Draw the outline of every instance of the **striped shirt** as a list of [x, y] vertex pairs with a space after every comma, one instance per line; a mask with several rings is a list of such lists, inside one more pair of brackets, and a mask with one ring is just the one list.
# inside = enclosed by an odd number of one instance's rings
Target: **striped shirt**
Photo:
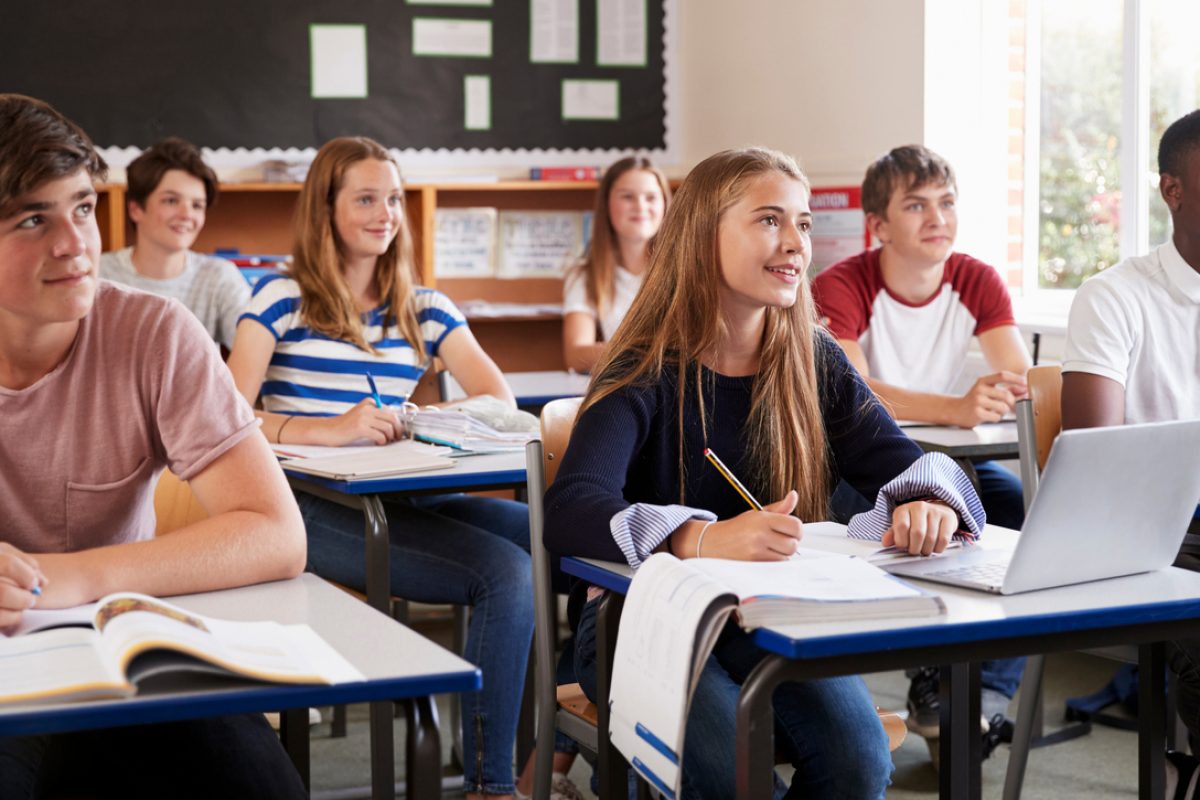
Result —
[[[264, 411], [311, 416], [338, 416], [372, 394], [365, 375], [369, 372], [376, 381], [384, 406], [406, 402], [427, 367], [395, 325], [384, 331], [382, 324], [387, 308], [385, 304], [363, 315], [365, 337], [380, 353], [365, 352], [351, 343], [330, 338], [307, 327], [300, 315], [300, 285], [285, 275], [265, 276], [255, 288], [242, 319], [251, 319], [265, 326], [274, 336], [277, 343], [260, 390]], [[467, 321], [449, 298], [435, 290], [419, 287], [413, 291], [427, 361], [438, 354], [439, 347], [450, 332]]]

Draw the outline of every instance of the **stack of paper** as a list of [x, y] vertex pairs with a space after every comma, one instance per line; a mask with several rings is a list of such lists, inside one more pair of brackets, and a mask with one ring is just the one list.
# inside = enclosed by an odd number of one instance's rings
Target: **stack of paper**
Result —
[[422, 411], [412, 414], [407, 421], [414, 438], [434, 444], [480, 453], [516, 451], [523, 449], [526, 443], [536, 438], [536, 434], [524, 431], [502, 432], [466, 414], [450, 410], [436, 411]]

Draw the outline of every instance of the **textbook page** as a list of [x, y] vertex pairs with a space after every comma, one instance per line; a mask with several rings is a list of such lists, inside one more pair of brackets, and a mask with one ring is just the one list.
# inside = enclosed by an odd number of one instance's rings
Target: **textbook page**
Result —
[[79, 700], [132, 695], [134, 689], [114, 663], [105, 659], [99, 644], [100, 635], [92, 628], [62, 628], [28, 636], [0, 637], [0, 659], [3, 663], [3, 681], [0, 685], [0, 705], [13, 703], [67, 700]]
[[[894, 547], [883, 547], [879, 541], [853, 539], [848, 536], [846, 526], [838, 523], [830, 522], [804, 523], [799, 553], [817, 551], [861, 557], [869, 563], [878, 565], [891, 564], [933, 556], [912, 555]], [[961, 549], [964, 545], [961, 540], [955, 539], [950, 542], [944, 552]]]
[[768, 597], [792, 598], [832, 602], [867, 601], [895, 597], [918, 596], [922, 591], [897, 581], [880, 569], [858, 558], [832, 553], [810, 552], [806, 555], [779, 562], [756, 562], [709, 558], [693, 559], [692, 567], [735, 593], [741, 602]]
[[[678, 794], [687, 706], [696, 675], [715, 640], [714, 629], [718, 632], [732, 607], [732, 599], [721, 587], [669, 554], [662, 553], [651, 556], [636, 572], [625, 602], [616, 648], [610, 696], [612, 741], [640, 773], [669, 797]], [[703, 650], [697, 651], [697, 637], [704, 637]], [[714, 618], [714, 605], [721, 610]]]
[[240, 675], [272, 682], [331, 684], [364, 680], [363, 676], [306, 625], [284, 625], [270, 621], [254, 622], [236, 622], [213, 619], [189, 612], [158, 599], [130, 593], [102, 602], [94, 623], [101, 634], [101, 655], [116, 665], [134, 683], [145, 676], [133, 662], [139, 655], [166, 648], [185, 657], [168, 662], [155, 658], [152, 672], [187, 668], [189, 657]]

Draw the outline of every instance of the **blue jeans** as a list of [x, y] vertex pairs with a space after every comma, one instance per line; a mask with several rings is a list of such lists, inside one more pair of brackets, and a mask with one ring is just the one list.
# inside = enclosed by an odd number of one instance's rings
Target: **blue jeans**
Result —
[[[774, 697], [776, 744], [797, 769], [786, 797], [858, 800], [883, 797], [893, 769], [887, 739], [866, 686], [857, 676], [781, 684]], [[735, 757], [736, 704], [741, 685], [765, 655], [741, 629], [729, 624], [723, 632], [703, 670], [690, 707], [685, 737], [681, 796], [685, 800], [734, 797]], [[596, 622], [599, 599], [584, 606], [576, 636], [576, 672], [586, 695], [596, 701]], [[777, 778], [777, 794], [784, 793]]]
[[[483, 691], [462, 695], [464, 766], [464, 791], [511, 795], [514, 788], [512, 759], [520, 706], [533, 631], [533, 600], [527, 505], [507, 500], [458, 494], [403, 498], [385, 504], [391, 544], [391, 593], [418, 602], [462, 604], [473, 607], [464, 656], [483, 671]], [[364, 520], [361, 512], [300, 492], [297, 498], [308, 532], [308, 569], [329, 580], [361, 590], [365, 587]]]

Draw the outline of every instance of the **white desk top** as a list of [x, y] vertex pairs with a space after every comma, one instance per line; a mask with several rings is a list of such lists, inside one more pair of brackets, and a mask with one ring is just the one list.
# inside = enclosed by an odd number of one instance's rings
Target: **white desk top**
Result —
[[[902, 618], [815, 623], [763, 629], [755, 634], [759, 644], [773, 651], [816, 656], [939, 643], [977, 641], [1061, 630], [1118, 626], [1161, 619], [1195, 618], [1200, 629], [1200, 574], [1172, 567], [1158, 571], [1007, 596], [913, 580], [914, 584], [941, 596], [946, 606], [946, 614], [909, 620]], [[571, 559], [601, 572], [584, 578], [617, 589], [633, 574], [627, 565], [588, 559]], [[988, 525], [979, 545], [986, 548], [1012, 548], [1017, 532]], [[616, 580], [595, 580], [605, 573]], [[576, 575], [576, 570], [568, 565], [566, 571]]]
[[902, 430], [925, 450], [944, 452], [954, 458], [993, 457], [999, 458], [1014, 457], [1018, 454], [1018, 435], [1015, 421], [1003, 421], [998, 423], [985, 423], [969, 429], [947, 426], [930, 426], [915, 424], [901, 425]]
[[509, 452], [453, 457], [453, 467], [416, 471], [386, 478], [350, 481], [335, 481], [288, 470], [286, 461], [280, 464], [289, 477], [334, 489], [343, 493], [356, 495], [395, 492], [463, 491], [505, 488], [515, 485], [524, 485], [526, 478], [526, 452], [522, 449]]
[[[8, 735], [7, 724], [24, 725], [37, 715], [57, 718], [52, 729], [64, 730], [153, 720], [167, 702], [184, 708], [182, 713], [157, 718], [166, 719], [296, 707], [340, 702], [334, 695], [346, 695], [345, 702], [381, 698], [371, 684], [380, 684], [388, 700], [458, 690], [479, 685], [479, 671], [475, 666], [310, 573], [295, 579], [215, 592], [172, 597], [170, 602], [210, 617], [239, 621], [270, 620], [286, 624], [307, 623], [366, 677], [366, 683], [342, 684], [337, 687], [309, 686], [282, 686], [248, 683], [215, 683], [204, 688], [149, 689], [132, 698], [61, 704], [0, 706], [0, 735]], [[459, 689], [437, 687], [441, 683], [459, 685]], [[11, 733], [27, 733], [29, 728], [16, 728]], [[193, 713], [201, 703], [206, 713]]]
[[[590, 379], [590, 375], [563, 371], [506, 372], [504, 376], [513, 392], [519, 406], [543, 405], [552, 400], [571, 397], [581, 397], [586, 393]], [[466, 396], [464, 390], [451, 376], [449, 380], [450, 399], [455, 400]]]

